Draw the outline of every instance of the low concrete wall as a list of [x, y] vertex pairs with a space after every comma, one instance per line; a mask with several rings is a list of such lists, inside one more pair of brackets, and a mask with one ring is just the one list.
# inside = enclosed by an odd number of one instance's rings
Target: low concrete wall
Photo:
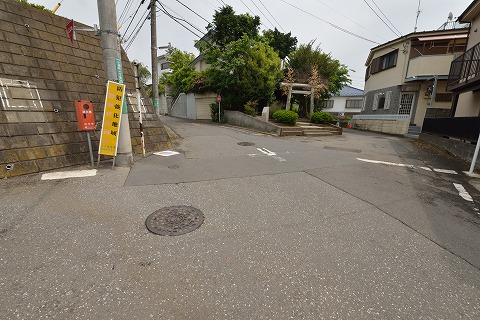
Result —
[[[467, 143], [459, 140], [447, 138], [431, 134], [425, 133], [420, 133], [419, 139], [426, 141], [432, 144], [442, 148], [449, 152], [455, 156], [460, 158], [468, 162], [472, 161], [475, 149], [475, 145], [471, 143]], [[477, 163], [474, 165], [478, 168], [480, 168], [480, 162], [477, 158]]]
[[252, 129], [258, 131], [270, 133], [274, 134], [279, 135], [281, 130], [280, 128], [270, 123], [257, 119], [253, 117], [237, 111], [231, 111], [225, 110], [224, 112], [227, 123], [233, 125], [247, 128]]
[[403, 135], [408, 133], [409, 125], [409, 120], [383, 120], [361, 119], [352, 119], [352, 128], [360, 130], [379, 132], [386, 133], [390, 134]]

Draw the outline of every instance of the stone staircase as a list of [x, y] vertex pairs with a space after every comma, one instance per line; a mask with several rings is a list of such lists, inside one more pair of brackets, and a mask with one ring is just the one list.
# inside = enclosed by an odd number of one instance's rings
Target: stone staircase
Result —
[[342, 129], [341, 127], [322, 125], [318, 125], [307, 123], [298, 122], [296, 126], [292, 127], [288, 127], [282, 126], [280, 136], [309, 136], [311, 137], [316, 136], [321, 136], [342, 135]]
[[422, 127], [414, 125], [410, 125], [409, 128], [408, 133], [404, 135], [404, 136], [408, 138], [412, 138], [417, 139], [419, 136], [422, 130]]

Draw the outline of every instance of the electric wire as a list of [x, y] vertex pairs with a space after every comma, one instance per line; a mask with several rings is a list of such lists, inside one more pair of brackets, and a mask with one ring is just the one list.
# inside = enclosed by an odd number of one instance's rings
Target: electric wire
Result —
[[145, 1], [141, 1], [141, 2], [137, 8], [128, 26], [125, 31], [124, 36], [121, 40], [123, 40], [135, 18], [141, 6], [144, 2]]
[[191, 23], [189, 22], [183, 17], [178, 13], [171, 8], [165, 4], [161, 5], [160, 1], [157, 0], [162, 7], [165, 11], [162, 11], [160, 8], [159, 10], [163, 12], [167, 15], [172, 15], [168, 12], [164, 12], [167, 10], [165, 8], [169, 9], [169, 10], [174, 13], [179, 17], [171, 16], [173, 17], [188, 24], [189, 25], [193, 28], [200, 32], [202, 34], [205, 32]]
[[135, 34], [133, 36], [130, 41], [125, 47], [125, 51], [128, 51], [131, 46], [137, 37], [143, 26], [148, 19], [148, 13], [147, 15], [143, 20], [143, 21], [140, 26], [137, 30]]
[[179, 3], [193, 13], [202, 19], [206, 22], [209, 23], [209, 21], [204, 18], [189, 7], [180, 1], [179, 0], [175, 0]]
[[254, 5], [259, 11], [263, 16], [264, 17], [265, 17], [268, 22], [275, 28], [275, 26], [270, 20], [257, 5], [253, 0], [250, 1], [254, 4]]
[[370, 5], [366, 0], [363, 0], [367, 5], [380, 20], [397, 36], [399, 37], [402, 35], [398, 33], [389, 26], [380, 16]]
[[304, 13], [309, 15], [327, 24], [336, 29], [353, 36], [360, 39], [379, 45], [380, 45], [380, 43], [369, 39], [359, 35], [353, 32], [341, 27], [334, 24], [309, 12], [302, 9], [284, 0], [279, 0], [284, 3], [289, 5]]
[[324, 6], [335, 12], [341, 16], [345, 18], [363, 29], [368, 32], [380, 38], [385, 41], [389, 41], [388, 40], [374, 32], [369, 30], [352, 19], [345, 15], [341, 12], [329, 6], [323, 2], [319, 0], [315, 0]]
[[284, 28], [283, 28], [271, 13], [269, 9], [265, 6], [262, 0], [258, 0], [268, 13], [273, 19], [282, 30], [284, 32], [285, 32]]
[[[257, 16], [256, 15], [245, 3], [243, 0], [240, 0], [248, 10], [252, 13], [253, 17]], [[260, 21], [261, 24], [267, 29], [268, 29], [268, 27]]]
[[117, 24], [123, 24], [124, 20], [123, 22], [122, 19], [126, 19], [127, 13], [130, 9], [133, 3], [133, 0], [127, 0], [127, 2], [124, 7], [122, 11], [122, 12], [117, 20]]
[[377, 8], [380, 12], [386, 19], [397, 32], [401, 35], [402, 35], [402, 34], [388, 18], [384, 13], [379, 7], [374, 0], [372, 0], [372, 1]]
[[200, 39], [203, 37], [201, 36], [200, 36], [179, 21], [178, 20], [180, 19], [178, 19], [172, 15], [165, 9], [164, 5], [157, 0], [157, 1], [160, 5], [162, 7], [161, 11], [163, 12], [170, 18], [179, 24], [187, 30], [193, 34]]
[[124, 37], [127, 38], [123, 40], [123, 37], [121, 42], [125, 43], [130, 42], [131, 39], [134, 34], [137, 34], [138, 30], [142, 28], [138, 26], [144, 23], [143, 21], [148, 19], [149, 17], [149, 10], [146, 10], [142, 15], [138, 21], [134, 28], [128, 37]]

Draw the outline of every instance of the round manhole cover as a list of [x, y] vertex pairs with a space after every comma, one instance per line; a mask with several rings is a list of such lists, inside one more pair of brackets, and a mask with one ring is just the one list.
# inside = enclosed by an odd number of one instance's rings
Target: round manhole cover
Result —
[[248, 142], [241, 142], [237, 143], [238, 145], [243, 146], [254, 146], [255, 144], [256, 143]]
[[193, 231], [202, 225], [204, 218], [203, 212], [191, 206], [173, 206], [169, 207], [163, 208], [149, 215], [146, 220], [146, 227], [151, 232], [159, 235], [170, 236], [175, 236], [185, 234]]

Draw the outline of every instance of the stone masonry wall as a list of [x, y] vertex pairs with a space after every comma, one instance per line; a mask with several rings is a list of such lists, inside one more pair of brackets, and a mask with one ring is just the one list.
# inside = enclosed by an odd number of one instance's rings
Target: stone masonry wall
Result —
[[[106, 89], [106, 83], [100, 39], [91, 32], [77, 32], [77, 40], [71, 43], [65, 28], [69, 20], [12, 0], [1, 0], [0, 5], [0, 178], [39, 172], [75, 165], [90, 163], [86, 133], [78, 130], [75, 108], [75, 100], [89, 100], [93, 102], [97, 124], [97, 130], [91, 132], [95, 157], [97, 153]], [[142, 92], [145, 107], [143, 119], [146, 147], [147, 151], [162, 150], [172, 146], [165, 129], [146, 95]], [[135, 154], [141, 153], [139, 124], [135, 100], [135, 83], [133, 71], [126, 54], [122, 52], [123, 70], [127, 93], [133, 95], [127, 99], [133, 150]]]

